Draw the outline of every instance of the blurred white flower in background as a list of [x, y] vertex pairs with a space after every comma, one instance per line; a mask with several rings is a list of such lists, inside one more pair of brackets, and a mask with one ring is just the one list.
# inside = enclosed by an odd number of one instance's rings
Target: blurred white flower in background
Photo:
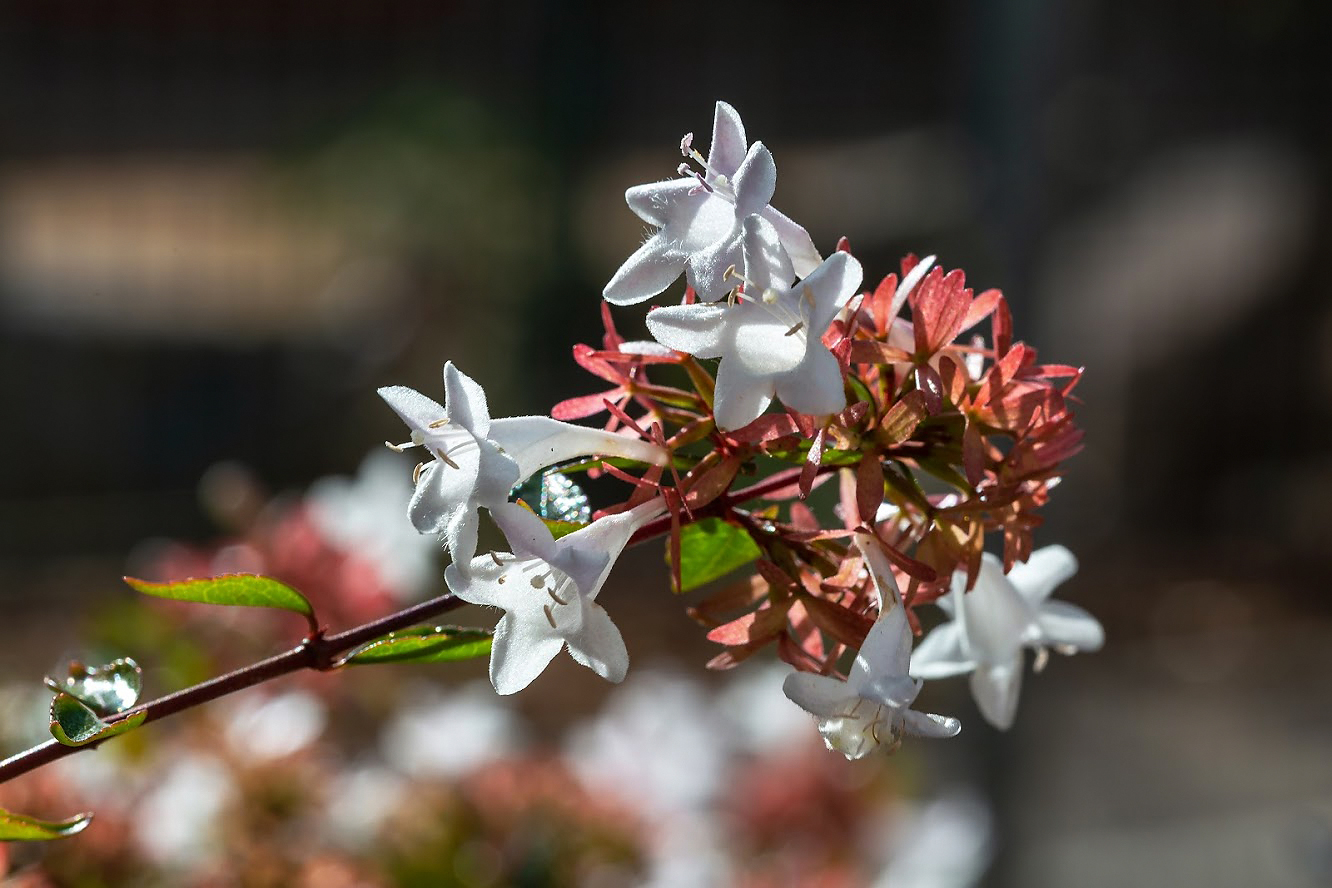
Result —
[[433, 777], [456, 777], [514, 753], [521, 745], [523, 726], [516, 713], [485, 684], [474, 683], [448, 696], [423, 688], [410, 698], [419, 701], [399, 711], [381, 734], [381, 751], [386, 761], [408, 776]]
[[927, 803], [906, 807], [894, 824], [892, 850], [888, 864], [873, 884], [873, 888], [970, 888], [978, 883], [993, 855], [993, 817], [987, 806], [973, 791], [955, 791], [943, 795]]
[[312, 518], [321, 531], [331, 542], [372, 562], [380, 579], [391, 588], [400, 601], [418, 598], [437, 577], [436, 559], [441, 547], [434, 537], [419, 533], [406, 514], [406, 504], [412, 499], [411, 461], [380, 447], [362, 461], [355, 478], [326, 477], [313, 482], [306, 497]]
[[158, 776], [155, 788], [142, 798], [134, 809], [133, 832], [136, 840], [147, 856], [161, 864], [174, 867], [191, 868], [201, 865], [219, 853], [218, 830], [220, 816], [236, 791], [226, 765], [213, 757], [188, 753], [173, 762]]
[[327, 725], [328, 715], [324, 702], [307, 691], [291, 691], [273, 695], [253, 691], [239, 697], [230, 709], [226, 722], [225, 736], [230, 746], [243, 757], [258, 761], [281, 758], [300, 751], [318, 739]]

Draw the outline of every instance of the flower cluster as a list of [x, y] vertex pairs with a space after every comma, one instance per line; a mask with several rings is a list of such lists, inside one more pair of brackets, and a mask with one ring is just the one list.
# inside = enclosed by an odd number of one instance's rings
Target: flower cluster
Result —
[[[1076, 570], [1072, 555], [1059, 546], [1033, 551], [1033, 534], [1064, 461], [1082, 446], [1069, 397], [1082, 372], [1076, 367], [1038, 363], [1036, 350], [1014, 338], [1012, 314], [998, 289], [974, 293], [962, 272], [913, 256], [871, 288], [845, 239], [824, 259], [803, 227], [771, 206], [777, 183], [774, 159], [762, 142], [749, 143], [737, 111], [719, 101], [706, 158], [684, 136], [678, 177], [628, 189], [626, 203], [654, 231], [604, 287], [602, 347], [575, 346], [573, 359], [612, 388], [562, 401], [548, 417], [490, 418], [483, 390], [449, 363], [444, 369], [445, 405], [400, 386], [379, 391], [412, 431], [406, 446], [425, 449], [409, 511], [417, 530], [441, 536], [453, 560], [445, 580], [458, 599], [504, 609], [492, 646], [490, 677], [500, 694], [527, 687], [561, 649], [605, 678], [619, 682], [629, 665], [625, 642], [597, 599], [618, 554], [632, 541], [665, 535], [675, 588], [686, 592], [752, 561], [753, 575], [695, 603], [690, 612], [724, 650], [708, 665], [728, 669], [769, 645], [797, 671], [785, 682], [786, 695], [815, 716], [827, 745], [853, 759], [907, 736], [948, 737], [961, 730], [958, 719], [913, 711], [922, 680], [967, 673], [982, 716], [1001, 729], [1012, 723], [1026, 648], [1066, 652], [1095, 649], [1103, 642], [1099, 624], [1081, 609], [1048, 598]], [[518, 484], [580, 468], [608, 474], [628, 484], [627, 497], [577, 529], [511, 499]], [[654, 341], [627, 341], [616, 329], [610, 307], [640, 304], [669, 290], [684, 275], [675, 304], [650, 308], [644, 321]], [[478, 523], [484, 510], [505, 534], [512, 551], [477, 554]], [[951, 618], [911, 649], [922, 608], [936, 603]], [[603, 429], [569, 423], [605, 413]]]

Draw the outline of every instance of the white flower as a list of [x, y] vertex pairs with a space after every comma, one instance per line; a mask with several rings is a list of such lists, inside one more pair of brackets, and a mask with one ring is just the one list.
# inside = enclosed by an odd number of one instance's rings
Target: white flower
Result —
[[1001, 560], [986, 552], [973, 591], [965, 594], [966, 574], [958, 571], [952, 579], [951, 598], [938, 602], [954, 619], [934, 629], [917, 648], [911, 662], [911, 675], [931, 679], [971, 672], [970, 688], [982, 715], [994, 726], [1006, 730], [1013, 722], [1019, 695], [1023, 664], [1022, 647], [1032, 647], [1038, 650], [1037, 668], [1043, 665], [1048, 646], [1062, 653], [1096, 650], [1104, 643], [1104, 632], [1095, 618], [1079, 607], [1048, 599], [1056, 586], [1076, 573], [1077, 563], [1071, 552], [1062, 546], [1049, 546], [1033, 552], [1027, 562], [1018, 564], [1005, 576]]
[[408, 512], [418, 532], [442, 534], [454, 563], [466, 566], [476, 551], [479, 506], [494, 509], [507, 503], [510, 490], [519, 481], [548, 466], [574, 458], [596, 454], [625, 457], [646, 462], [664, 463], [668, 454], [655, 444], [536, 415], [490, 420], [484, 389], [449, 362], [444, 366], [445, 406], [409, 388], [397, 385], [379, 389], [379, 394], [411, 429], [411, 441], [394, 449], [424, 446], [434, 457], [419, 474]]
[[839, 752], [852, 760], [861, 758], [885, 742], [893, 752], [904, 735], [939, 738], [955, 736], [962, 727], [956, 719], [910, 710], [923, 682], [907, 676], [911, 650], [911, 633], [890, 566], [878, 543], [862, 531], [854, 538], [870, 571], [882, 603], [881, 615], [869, 632], [846, 680], [799, 671], [787, 676], [782, 689], [792, 701], [819, 718], [819, 729], [828, 748]]
[[664, 511], [664, 503], [658, 498], [630, 510], [602, 518], [556, 541], [543, 522], [524, 507], [512, 503], [492, 510], [492, 515], [503, 530], [514, 553], [494, 553], [474, 558], [465, 574], [456, 563], [447, 567], [445, 581], [456, 596], [472, 604], [497, 606], [506, 612], [497, 625], [490, 659], [490, 677], [498, 694], [512, 694], [527, 687], [565, 645], [575, 660], [612, 682], [621, 682], [628, 668], [628, 654], [619, 631], [595, 599], [616, 560], [635, 530]]
[[640, 302], [664, 291], [684, 270], [688, 282], [704, 301], [714, 301], [730, 290], [725, 271], [741, 262], [741, 223], [748, 215], [759, 214], [774, 226], [802, 277], [814, 269], [821, 260], [806, 230], [768, 204], [775, 190], [776, 170], [770, 152], [759, 142], [748, 148], [743, 125], [736, 110], [724, 102], [717, 102], [710, 151], [706, 161], [691, 147], [692, 133], [681, 142], [682, 153], [703, 166], [703, 172], [690, 172], [686, 163], [679, 168], [684, 177], [630, 188], [626, 193], [627, 204], [644, 221], [660, 229], [628, 258], [604, 289], [603, 296], [611, 304], [624, 305]]
[[743, 223], [743, 249], [746, 271], [744, 290], [735, 303], [682, 305], [659, 308], [647, 314], [647, 326], [654, 337], [664, 345], [703, 358], [722, 357], [717, 376], [714, 410], [719, 429], [737, 429], [756, 419], [777, 395], [789, 409], [814, 416], [837, 412], [845, 406], [842, 374], [837, 361], [823, 344], [822, 337], [839, 308], [858, 288], [863, 277], [860, 263], [846, 252], [836, 252], [794, 287], [794, 270], [773, 226], [760, 216], [750, 216]]

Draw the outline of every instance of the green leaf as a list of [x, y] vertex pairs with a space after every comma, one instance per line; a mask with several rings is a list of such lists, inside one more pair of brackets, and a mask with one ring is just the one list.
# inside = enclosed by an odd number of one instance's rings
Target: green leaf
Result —
[[100, 716], [113, 715], [131, 708], [139, 699], [142, 689], [142, 670], [132, 658], [122, 658], [100, 667], [88, 667], [76, 662], [70, 664], [68, 677], [61, 681], [48, 677], [44, 681], [50, 689], [58, 693], [65, 693], [79, 700]]
[[35, 841], [65, 838], [81, 832], [93, 819], [93, 813], [83, 813], [62, 821], [45, 821], [0, 809], [0, 841]]
[[412, 628], [389, 634], [366, 644], [348, 654], [338, 665], [359, 665], [396, 662], [452, 662], [488, 656], [491, 650], [492, 634], [489, 630], [452, 626]]
[[681, 592], [691, 591], [744, 565], [757, 559], [762, 551], [747, 532], [716, 517], [706, 518], [681, 529]]
[[542, 518], [541, 520], [551, 532], [555, 540], [588, 526], [587, 524], [570, 521]]
[[82, 746], [118, 735], [139, 726], [146, 718], [147, 712], [140, 712], [128, 718], [111, 723], [102, 720], [93, 710], [76, 698], [62, 691], [52, 700], [50, 716], [50, 731], [57, 741], [66, 746]]
[[230, 574], [211, 578], [193, 579], [167, 583], [154, 583], [128, 577], [124, 580], [133, 588], [142, 593], [162, 598], [218, 605], [233, 605], [278, 608], [301, 614], [313, 621], [313, 610], [307, 599], [296, 590], [273, 578], [250, 574]]

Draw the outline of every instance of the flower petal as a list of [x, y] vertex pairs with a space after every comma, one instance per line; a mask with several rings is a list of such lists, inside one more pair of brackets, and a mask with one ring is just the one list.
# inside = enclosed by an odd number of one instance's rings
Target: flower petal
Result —
[[846, 682], [830, 677], [804, 672], [793, 672], [786, 677], [783, 684], [783, 691], [790, 700], [812, 714], [825, 718], [840, 717], [851, 709], [858, 698], [849, 688]]
[[503, 532], [514, 554], [523, 557], [534, 557], [549, 562], [557, 555], [557, 545], [550, 530], [537, 515], [528, 509], [515, 503], [502, 503], [490, 509], [491, 517]]
[[838, 412], [846, 406], [846, 402], [841, 369], [836, 360], [828, 350], [811, 335], [805, 359], [794, 368], [778, 377], [774, 387], [777, 395], [787, 407], [797, 412], [815, 416], [820, 416]]
[[760, 142], [755, 142], [749, 149], [743, 161], [733, 176], [736, 215], [740, 218], [761, 212], [764, 207], [769, 204], [775, 192], [776, 180], [776, 168], [770, 151]]
[[378, 393], [382, 398], [410, 429], [424, 431], [433, 423], [445, 417], [446, 413], [445, 408], [430, 398], [406, 386], [386, 386], [378, 389]]
[[910, 674], [925, 679], [938, 679], [968, 672], [976, 668], [976, 664], [966, 650], [964, 637], [958, 622], [948, 622], [937, 627], [924, 638], [912, 653], [910, 663]]
[[715, 108], [713, 128], [708, 158], [708, 168], [713, 173], [733, 177], [745, 157], [747, 145], [746, 134], [739, 114], [731, 105], [723, 101], [718, 101]]
[[839, 251], [833, 254], [798, 285], [796, 289], [803, 293], [807, 287], [813, 300], [809, 318], [811, 338], [820, 337], [825, 332], [840, 308], [856, 293], [863, 279], [863, 270], [860, 262], [848, 253]]
[[1037, 622], [1040, 632], [1040, 640], [1046, 644], [1072, 647], [1080, 651], [1092, 651], [1100, 649], [1104, 643], [1104, 631], [1100, 623], [1084, 609], [1065, 602], [1047, 601], [1037, 610]]
[[776, 229], [759, 214], [746, 216], [743, 221], [742, 250], [747, 293], [754, 299], [761, 299], [767, 289], [788, 290], [795, 278], [791, 260], [782, 246]]
[[979, 667], [972, 673], [970, 681], [971, 691], [981, 713], [988, 722], [1000, 730], [1006, 730], [1012, 725], [1015, 715], [1022, 675], [1022, 663], [1020, 655], [1014, 661], [997, 666]]
[[[885, 609], [871, 628], [855, 659], [847, 681], [855, 693], [862, 694], [866, 685], [872, 681], [889, 676], [907, 678], [911, 647], [911, 638], [904, 607], [895, 603], [885, 605]], [[900, 701], [889, 705], [903, 705]]]
[[1032, 552], [1027, 561], [1015, 564], [1008, 574], [1008, 579], [1027, 601], [1038, 604], [1048, 598], [1055, 588], [1073, 576], [1078, 568], [1076, 557], [1066, 548], [1060, 545], [1050, 545]]
[[478, 469], [475, 448], [459, 455], [454, 468], [437, 459], [430, 461], [423, 470], [408, 506], [408, 514], [417, 530], [422, 533], [445, 533], [448, 525], [455, 520], [457, 510], [474, 508], [470, 500]]
[[446, 361], [443, 370], [443, 376], [446, 400], [445, 405], [450, 421], [468, 430], [478, 437], [487, 437], [490, 421], [486, 397], [483, 388], [470, 377], [458, 370], [452, 361]]
[[731, 268], [741, 266], [743, 262], [741, 243], [742, 227], [737, 223], [705, 246], [691, 252], [685, 264], [686, 280], [695, 290], [700, 299], [706, 302], [715, 302], [735, 286], [725, 273]]
[[520, 619], [517, 614], [507, 613], [496, 626], [490, 661], [490, 677], [497, 694], [508, 695], [524, 689], [540, 674], [563, 647], [564, 641], [544, 622]]
[[681, 205], [690, 200], [698, 200], [699, 196], [693, 193], [698, 186], [697, 180], [693, 178], [679, 178], [631, 187], [625, 193], [626, 202], [633, 212], [646, 222], [659, 228], [667, 225], [672, 216], [681, 212]]
[[453, 517], [446, 526], [443, 533], [444, 540], [453, 562], [459, 565], [461, 569], [467, 569], [475, 555], [478, 537], [479, 517], [477, 509], [471, 506], [455, 510]]
[[722, 353], [723, 319], [729, 307], [724, 305], [710, 305], [692, 304], [657, 308], [647, 314], [646, 321], [649, 331], [658, 342], [670, 348], [702, 358], [719, 357]]
[[790, 333], [792, 325], [788, 320], [773, 316], [765, 306], [747, 303], [730, 306], [724, 320], [723, 356], [729, 361], [739, 363], [749, 375], [770, 377], [795, 369], [806, 356], [806, 346], [804, 337]]
[[868, 717], [840, 717], [821, 719], [818, 725], [819, 731], [828, 749], [840, 753], [852, 761], [858, 760], [872, 752], [880, 746], [880, 741]]
[[627, 511], [605, 516], [580, 529], [561, 538], [556, 545], [557, 550], [550, 563], [570, 577], [575, 582], [581, 594], [590, 600], [595, 599], [615, 562], [634, 533], [646, 523], [663, 513], [666, 508], [664, 500], [658, 496]]
[[[522, 478], [519, 465], [507, 455], [500, 452], [492, 441], [484, 438], [476, 439], [478, 463], [478, 471], [474, 491], [471, 495], [473, 502], [488, 507], [506, 502], [513, 487]], [[492, 421], [491, 426], [492, 435], [496, 425]]]
[[629, 657], [622, 635], [605, 610], [594, 602], [587, 601], [583, 621], [578, 633], [566, 639], [569, 652], [573, 659], [609, 681], [618, 683], [624, 679], [629, 663]]
[[752, 375], [739, 364], [724, 359], [719, 365], [715, 387], [714, 414], [718, 428], [727, 431], [741, 428], [760, 416], [771, 402], [775, 388], [772, 378]]
[[961, 731], [961, 722], [955, 718], [908, 710], [901, 713], [901, 723], [903, 732], [908, 735], [935, 739], [947, 738], [955, 736]]
[[572, 459], [593, 455], [622, 457], [659, 465], [667, 462], [668, 454], [658, 445], [599, 429], [571, 424], [543, 416], [524, 416], [493, 420], [489, 438], [517, 463], [519, 478], [527, 478], [547, 467]]
[[806, 229], [773, 207], [767, 206], [760, 211], [760, 215], [776, 228], [781, 242], [791, 260], [795, 273], [802, 278], [810, 274], [823, 261]]
[[905, 674], [892, 674], [890, 675], [871, 675], [856, 689], [860, 696], [866, 700], [893, 708], [902, 709], [909, 707], [918, 695], [923, 682], [919, 679], [913, 679]]
[[629, 305], [644, 301], [662, 292], [676, 280], [685, 267], [686, 255], [670, 246], [669, 241], [662, 232], [658, 232], [641, 245], [621, 266], [603, 290], [603, 298], [613, 305]]
[[997, 666], [1010, 662], [1021, 648], [1026, 631], [1035, 618], [1034, 609], [1026, 602], [1003, 574], [1002, 563], [991, 554], [985, 552], [976, 584], [971, 592], [953, 596], [958, 616], [962, 620], [968, 648], [973, 658], [983, 666]]

